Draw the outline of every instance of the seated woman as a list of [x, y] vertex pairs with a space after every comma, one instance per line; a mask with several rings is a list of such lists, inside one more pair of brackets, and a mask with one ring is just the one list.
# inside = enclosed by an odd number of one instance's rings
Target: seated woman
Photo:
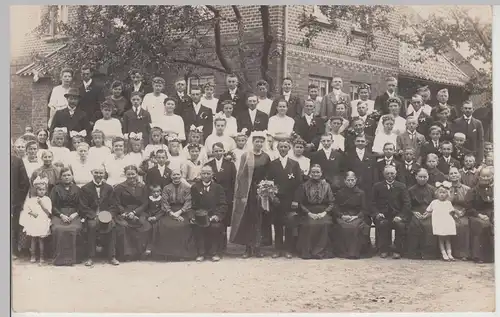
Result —
[[124, 169], [126, 181], [115, 186], [115, 195], [117, 203], [118, 214], [116, 218], [117, 230], [117, 240], [116, 251], [118, 259], [126, 260], [137, 259], [145, 253], [152, 225], [147, 221], [145, 212], [141, 212], [140, 207], [147, 203], [148, 199], [148, 192], [146, 187], [143, 183], [139, 182], [138, 169], [135, 165], [128, 165]]
[[456, 258], [462, 259], [464, 262], [470, 258], [470, 234], [469, 219], [466, 214], [465, 197], [470, 188], [468, 186], [461, 184], [461, 175], [459, 171], [456, 167], [451, 167], [449, 171], [448, 178], [452, 185], [449, 198], [452, 204], [455, 209], [456, 235], [452, 237], [452, 255]]
[[416, 184], [409, 189], [409, 193], [411, 202], [412, 216], [408, 225], [407, 238], [407, 247], [408, 257], [414, 259], [433, 259], [437, 258], [437, 253], [438, 247], [436, 236], [433, 235], [431, 214], [426, 212], [427, 208], [434, 199], [435, 188], [428, 183], [429, 177], [427, 170], [422, 168], [417, 172], [416, 177], [417, 184]]
[[340, 256], [350, 259], [359, 259], [364, 251], [370, 246], [370, 222], [366, 202], [365, 193], [356, 186], [357, 178], [353, 171], [347, 172], [344, 180], [345, 186], [338, 191], [335, 195], [335, 204], [338, 208], [333, 211], [334, 215], [337, 219], [337, 224], [333, 230], [337, 233], [338, 241], [336, 250], [338, 251]]
[[494, 177], [492, 167], [485, 167], [480, 172], [478, 184], [466, 194], [465, 202], [467, 207], [467, 214], [469, 217], [472, 259], [478, 263], [488, 262], [493, 260], [493, 252], [494, 242], [493, 238], [494, 218]]
[[154, 227], [155, 226], [152, 244], [152, 254], [156, 256], [171, 257], [175, 259], [192, 259], [196, 258], [197, 253], [192, 226], [189, 224], [192, 217], [191, 206], [191, 195], [190, 186], [182, 181], [181, 171], [177, 170], [173, 170], [171, 175], [172, 183], [165, 186], [162, 193], [161, 207], [162, 213], [156, 217]]
[[331, 248], [331, 244], [329, 232], [333, 223], [331, 214], [334, 207], [334, 197], [330, 186], [326, 180], [322, 179], [322, 171], [321, 166], [316, 164], [311, 167], [310, 174], [310, 179], [301, 186], [297, 194], [297, 199], [300, 203], [301, 216], [299, 222], [299, 234], [297, 244], [297, 250], [300, 257], [306, 259], [316, 258], [319, 259], [327, 256]]
[[60, 174], [60, 183], [56, 185], [52, 190], [50, 197], [52, 204], [52, 223], [51, 227], [54, 249], [54, 257], [53, 264], [57, 266], [61, 266], [65, 265], [70, 266], [77, 262], [77, 238], [81, 232], [82, 226], [78, 208], [80, 196], [80, 188], [74, 184], [72, 171], [68, 168], [62, 168]]

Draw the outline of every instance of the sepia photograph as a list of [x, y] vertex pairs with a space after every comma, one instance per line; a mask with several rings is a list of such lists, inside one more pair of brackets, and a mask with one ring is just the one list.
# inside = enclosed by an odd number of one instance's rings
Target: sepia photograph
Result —
[[10, 5], [10, 118], [11, 310], [15, 313], [345, 313], [495, 312], [493, 87], [492, 42], [493, 6], [481, 5], [87, 5]]

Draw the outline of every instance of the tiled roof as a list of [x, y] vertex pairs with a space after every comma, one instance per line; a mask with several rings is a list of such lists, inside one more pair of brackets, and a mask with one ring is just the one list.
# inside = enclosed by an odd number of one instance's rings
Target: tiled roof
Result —
[[456, 86], [464, 86], [469, 79], [467, 75], [448, 59], [442, 55], [432, 55], [415, 48], [410, 47], [407, 43], [401, 42], [400, 44], [399, 67], [400, 74], [427, 80], [439, 83]]
[[63, 45], [57, 49], [45, 56], [45, 64], [35, 62], [23, 68], [16, 73], [18, 75], [25, 76], [29, 76], [36, 75], [40, 77], [46, 77], [50, 75], [50, 71], [44, 64], [50, 65], [51, 70], [52, 69], [64, 64], [63, 55], [58, 53], [67, 46]]

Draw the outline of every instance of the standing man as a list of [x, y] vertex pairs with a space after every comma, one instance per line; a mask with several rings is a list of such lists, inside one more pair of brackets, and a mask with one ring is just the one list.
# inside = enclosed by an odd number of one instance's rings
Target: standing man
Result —
[[314, 105], [314, 116], [318, 116], [320, 115], [322, 98], [319, 94], [319, 88], [318, 86], [314, 84], [310, 84], [308, 87], [308, 96], [304, 99], [313, 101]]
[[245, 104], [246, 110], [239, 113], [240, 114], [236, 117], [237, 121], [238, 130], [240, 131], [244, 128], [246, 128], [248, 137], [253, 131], [263, 131], [267, 130], [268, 126], [269, 117], [263, 112], [257, 109], [258, 100], [256, 95], [252, 93], [247, 95], [246, 106]]
[[176, 103], [176, 107], [174, 111], [175, 114], [182, 116], [184, 111], [189, 108], [193, 101], [187, 92], [186, 83], [185, 79], [183, 77], [179, 77], [175, 82], [174, 84], [176, 92], [173, 97], [175, 99]]
[[77, 107], [81, 97], [80, 93], [78, 88], [70, 88], [67, 94], [63, 95], [67, 98], [68, 103], [68, 107], [64, 109], [56, 111], [49, 130], [51, 135], [55, 128], [66, 128], [68, 132], [73, 131], [80, 132], [85, 131], [89, 140], [91, 129], [90, 123], [85, 112]]
[[346, 170], [354, 172], [358, 179], [358, 187], [364, 191], [367, 205], [371, 202], [371, 193], [374, 182], [375, 156], [371, 151], [367, 139], [369, 137], [361, 133], [354, 136], [353, 146], [346, 149]]
[[30, 182], [22, 159], [11, 154], [11, 163], [10, 167], [11, 171], [11, 180], [10, 187], [11, 197], [10, 201], [11, 205], [11, 248], [13, 259], [16, 259], [18, 254], [18, 241], [20, 230], [19, 219], [22, 208], [30, 187]]
[[331, 186], [334, 193], [341, 188], [343, 176], [341, 175], [344, 170], [344, 158], [343, 154], [339, 151], [333, 149], [333, 138], [332, 134], [324, 134], [321, 138], [320, 142], [324, 149], [316, 151], [312, 154], [311, 159], [311, 166], [317, 164], [321, 166], [323, 173], [325, 178]]
[[105, 170], [104, 165], [97, 165], [92, 170], [93, 180], [85, 185], [81, 188], [80, 203], [80, 212], [85, 216], [87, 227], [88, 258], [84, 266], [93, 266], [93, 261], [96, 251], [96, 244], [98, 235], [104, 243], [108, 258], [112, 265], [120, 265], [115, 256], [116, 233], [113, 218], [107, 226], [99, 226], [98, 214], [102, 211], [109, 211], [112, 215], [117, 211], [116, 202], [112, 186], [104, 182]]
[[[198, 250], [198, 256], [195, 261], [200, 262], [204, 260], [205, 256], [210, 257], [213, 262], [220, 261], [220, 255], [223, 250], [224, 244], [224, 238], [225, 228], [223, 220], [228, 211], [225, 193], [221, 185], [213, 182], [213, 171], [210, 166], [204, 165], [201, 170], [201, 180], [195, 183], [191, 188], [192, 204], [192, 208], [195, 214], [195, 226], [194, 224], [195, 237]], [[199, 219], [205, 219], [200, 221]]]
[[395, 235], [393, 257], [395, 259], [400, 259], [404, 244], [406, 222], [408, 221], [411, 210], [411, 206], [409, 194], [405, 184], [396, 181], [396, 167], [389, 165], [384, 168], [384, 180], [375, 184], [373, 188], [372, 197], [372, 215], [376, 228], [376, 241], [378, 250], [381, 258], [386, 258], [391, 249], [392, 241], [392, 229], [395, 229]]
[[185, 127], [186, 136], [188, 137], [191, 125], [193, 125], [196, 127], [203, 126], [203, 131], [204, 141], [212, 133], [213, 129], [213, 114], [211, 109], [202, 105], [201, 100], [202, 93], [201, 89], [197, 86], [193, 86], [191, 89], [191, 104], [186, 106], [186, 107], [182, 113], [182, 117], [184, 121]]
[[321, 137], [325, 132], [325, 128], [326, 124], [324, 119], [320, 117], [315, 115], [316, 106], [314, 101], [311, 98], [305, 101], [304, 111], [304, 115], [295, 119], [295, 122], [293, 130], [306, 142], [306, 149], [308, 154], [314, 152], [319, 146], [320, 141]]
[[298, 95], [292, 94], [293, 80], [288, 77], [284, 77], [282, 84], [282, 94], [274, 99], [272, 104], [270, 113], [270, 117], [277, 114], [277, 107], [280, 100], [285, 99], [288, 104], [287, 116], [288, 116], [294, 119], [301, 116], [303, 112], [303, 101]]
[[89, 66], [85, 65], [81, 67], [81, 72], [82, 84], [79, 86], [81, 98], [79, 102], [79, 108], [85, 112], [89, 120], [92, 127], [97, 120], [97, 118], [100, 113], [100, 106], [104, 99], [103, 87], [93, 80], [93, 72]]
[[425, 136], [428, 135], [428, 130], [433, 122], [435, 120], [427, 113], [430, 113], [432, 109], [430, 107], [426, 109], [421, 95], [415, 93], [412, 97], [411, 102], [408, 108], [407, 113], [407, 117], [414, 117], [417, 121], [417, 131]]
[[130, 101], [131, 93], [134, 92], [141, 92], [141, 93], [143, 97], [147, 94], [153, 91], [152, 87], [151, 87], [144, 82], [144, 78], [143, 74], [140, 70], [136, 69], [132, 69], [129, 71], [129, 75], [131, 80], [131, 84], [128, 85], [125, 90], [124, 95], [125, 98]]
[[463, 116], [454, 120], [452, 126], [452, 135], [458, 132], [465, 134], [466, 138], [466, 141], [464, 145], [464, 148], [474, 153], [476, 157], [476, 161], [479, 165], [483, 161], [484, 153], [484, 133], [482, 123], [471, 115], [474, 111], [474, 107], [472, 101], [466, 101], [463, 103], [462, 110]]
[[237, 118], [239, 113], [243, 112], [247, 109], [246, 104], [247, 99], [246, 98], [246, 93], [238, 87], [239, 82], [238, 81], [238, 77], [234, 74], [228, 74], [226, 77], [227, 90], [219, 96], [218, 100], [219, 99], [217, 107], [217, 113], [223, 111], [223, 106], [222, 101], [230, 100], [234, 102], [233, 116]]
[[353, 118], [359, 116], [357, 109], [357, 107], [360, 102], [365, 104], [367, 108], [366, 113], [366, 114], [370, 114], [374, 111], [375, 107], [375, 103], [373, 100], [369, 100], [371, 90], [369, 85], [367, 84], [361, 84], [358, 88], [358, 93], [359, 99], [351, 101], [351, 117]]
[[[388, 77], [386, 80], [386, 84], [387, 90], [383, 94], [376, 97], [374, 106], [377, 111], [381, 112], [382, 115], [389, 114], [389, 110], [387, 102], [389, 98], [393, 98], [396, 97], [400, 99], [400, 100], [404, 100], [404, 98], [398, 95], [396, 91], [398, 83], [397, 79], [394, 77]], [[400, 116], [406, 117], [406, 106], [403, 105], [401, 108]]]
[[[351, 100], [350, 96], [346, 93], [342, 92], [343, 82], [341, 78], [337, 76], [333, 78], [332, 83], [332, 91], [328, 95], [324, 96], [321, 102], [321, 106], [320, 115], [324, 118], [329, 118], [336, 115], [335, 106], [340, 102], [345, 103], [346, 107], [351, 104]], [[347, 114], [350, 115], [350, 113]]]
[[456, 107], [456, 106], [448, 104], [449, 96], [448, 89], [445, 88], [438, 91], [437, 96], [436, 95], [438, 102], [433, 108], [432, 106], [432, 110], [430, 114], [433, 118], [437, 118], [436, 115], [436, 110], [440, 105], [442, 106], [446, 106], [450, 109], [450, 113], [449, 120], [453, 121], [462, 115], [461, 110]]

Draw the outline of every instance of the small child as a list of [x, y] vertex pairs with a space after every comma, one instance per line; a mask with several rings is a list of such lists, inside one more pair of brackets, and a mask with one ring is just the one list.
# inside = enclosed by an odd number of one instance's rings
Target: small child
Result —
[[299, 138], [298, 138], [294, 140], [293, 145], [293, 149], [289, 152], [291, 152], [289, 155], [290, 159], [294, 160], [298, 162], [303, 173], [303, 176], [306, 177], [309, 175], [310, 165], [310, 159], [304, 156], [303, 154], [305, 149], [306, 143], [303, 139]]
[[479, 170], [475, 168], [476, 164], [476, 159], [474, 155], [472, 154], [468, 154], [464, 156], [463, 163], [464, 167], [460, 170], [461, 178], [461, 183], [471, 188], [473, 188], [477, 185], [479, 177]]
[[23, 209], [20, 216], [19, 223], [23, 228], [23, 230], [31, 239], [31, 245], [30, 249], [31, 257], [30, 263], [36, 263], [36, 247], [39, 246], [40, 264], [45, 263], [44, 254], [44, 238], [50, 235], [52, 203], [50, 199], [47, 195], [48, 179], [46, 178], [40, 178], [39, 176], [33, 181], [33, 185], [36, 195], [26, 199]]
[[155, 155], [156, 151], [160, 149], [162, 149], [168, 152], [168, 147], [164, 144], [162, 143], [163, 137], [163, 132], [161, 128], [157, 127], [153, 127], [151, 130], [149, 143], [146, 147], [144, 151], [144, 156], [148, 158], [150, 158]]
[[[237, 134], [237, 122], [236, 118], [232, 116], [234, 107], [233, 102], [232, 100], [227, 100], [222, 102], [223, 108], [223, 112], [218, 113], [220, 116], [225, 118], [226, 120], [226, 128], [224, 132], [227, 135], [231, 137], [235, 137]], [[215, 126], [215, 122], [214, 120], [214, 124]]]
[[[204, 146], [203, 145], [203, 131], [202, 127], [196, 127], [192, 125], [189, 132], [188, 137], [188, 144], [199, 144], [200, 146], [200, 153], [199, 158], [203, 165], [204, 164], [208, 161], [208, 157], [207, 152]], [[185, 159], [186, 160], [190, 159], [189, 151], [187, 147], [182, 150], [182, 155]]]
[[453, 261], [455, 260], [452, 254], [451, 241], [450, 237], [456, 235], [456, 227], [454, 218], [455, 210], [449, 198], [450, 194], [449, 190], [451, 187], [451, 183], [445, 181], [442, 183], [440, 182], [436, 183], [436, 189], [435, 194], [437, 199], [433, 200], [427, 208], [426, 212], [432, 214], [432, 223], [433, 235], [438, 236], [439, 242], [439, 247], [444, 261]]
[[234, 150], [236, 147], [235, 141], [229, 136], [225, 133], [226, 125], [226, 120], [224, 116], [217, 114], [214, 120], [214, 124], [215, 128], [213, 133], [207, 137], [205, 144], [205, 150], [209, 158], [213, 158], [212, 152], [212, 148], [215, 143], [222, 143], [227, 152]]
[[441, 158], [439, 159], [438, 168], [443, 174], [448, 175], [449, 173], [449, 169], [452, 167], [456, 167], [458, 170], [460, 167], [460, 162], [451, 156], [453, 152], [453, 146], [451, 142], [449, 141], [443, 141], [440, 146]]
[[246, 147], [248, 139], [247, 133], [246, 135], [247, 129], [243, 128], [241, 132], [238, 132], [235, 136], [236, 149], [233, 150], [233, 151], [235, 158], [235, 163], [234, 161], [237, 171], [239, 167], [241, 157], [246, 150]]
[[446, 177], [445, 176], [441, 171], [437, 169], [438, 163], [439, 160], [437, 155], [433, 153], [431, 153], [427, 155], [426, 160], [426, 166], [429, 176], [428, 184], [434, 184], [437, 182], [442, 182], [444, 181]]
[[63, 130], [67, 130], [64, 128], [60, 129], [56, 128], [52, 134], [51, 147], [51, 151], [53, 155], [53, 163], [54, 165], [58, 164], [62, 164], [64, 167], [64, 162], [67, 162], [70, 158], [71, 154], [69, 149], [64, 146], [67, 133]]
[[120, 120], [112, 117], [112, 113], [114, 105], [112, 101], [106, 100], [101, 105], [102, 119], [97, 120], [94, 126], [93, 130], [99, 130], [103, 132], [106, 137], [104, 141], [105, 146], [111, 149], [112, 143], [113, 138], [122, 136], [122, 126]]
[[182, 155], [180, 153], [180, 140], [177, 138], [173, 137], [169, 137], [168, 140], [169, 159], [170, 163], [169, 164], [169, 168], [172, 170], [179, 170], [179, 171], [183, 170], [183, 165], [185, 164], [186, 158]]
[[190, 159], [186, 161], [183, 167], [182, 173], [182, 177], [188, 181], [191, 185], [200, 179], [201, 167], [202, 169], [203, 165], [199, 158], [201, 148], [199, 144], [192, 144], [188, 144], [186, 148], [189, 150]]
[[104, 146], [105, 134], [101, 130], [95, 129], [92, 133], [92, 140], [93, 146], [89, 148], [88, 159], [92, 162], [98, 164], [103, 164], [105, 160], [111, 153], [110, 147]]
[[148, 198], [148, 202], [142, 206], [147, 216], [147, 221], [152, 225], [153, 229], [149, 238], [148, 237], [147, 247], [145, 253], [146, 257], [151, 254], [151, 246], [154, 232], [155, 232], [158, 225], [158, 220], [162, 217], [164, 213], [162, 210], [162, 202], [161, 204], [162, 197], [161, 195], [162, 191], [161, 186], [157, 184], [150, 184], [149, 189], [151, 194]]

